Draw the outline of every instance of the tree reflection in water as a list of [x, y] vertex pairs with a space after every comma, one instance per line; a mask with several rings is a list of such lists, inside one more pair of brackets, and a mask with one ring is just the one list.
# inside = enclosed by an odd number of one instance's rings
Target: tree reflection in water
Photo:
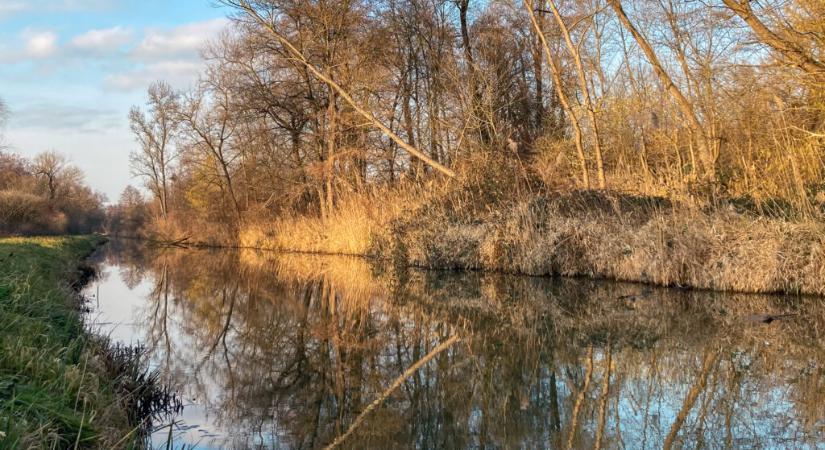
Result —
[[[824, 300], [819, 299], [707, 293], [645, 288], [639, 285], [564, 279], [547, 279], [473, 273], [395, 271], [361, 259], [222, 251], [154, 250], [115, 240], [109, 247], [106, 263], [119, 269], [125, 283], [133, 286], [144, 279], [155, 286], [148, 298], [139, 298], [139, 338], [148, 345], [167, 382], [204, 407], [219, 435], [217, 444], [233, 447], [319, 448], [334, 444], [344, 448], [547, 448], [816, 447], [825, 444]], [[798, 312], [793, 319], [764, 324], [742, 319], [751, 314]]]

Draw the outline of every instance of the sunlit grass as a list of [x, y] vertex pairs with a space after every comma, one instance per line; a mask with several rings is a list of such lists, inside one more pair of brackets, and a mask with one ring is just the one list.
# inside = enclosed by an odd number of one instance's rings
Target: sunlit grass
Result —
[[479, 182], [471, 180], [467, 186], [432, 188], [422, 191], [389, 189], [345, 197], [327, 217], [283, 217], [267, 225], [252, 225], [241, 232], [241, 244], [246, 247], [305, 252], [372, 256], [398, 264], [437, 269], [474, 269], [535, 275], [588, 276], [661, 285], [728, 291], [768, 293], [777, 292], [825, 295], [825, 225], [815, 219], [791, 220], [738, 212], [728, 207], [705, 208], [658, 198], [598, 192], [524, 192], [520, 194], [503, 191], [505, 184], [479, 187]]
[[0, 238], [0, 241], [0, 386], [0, 448], [46, 448], [93, 447], [105, 441], [106, 436], [114, 437], [128, 425], [125, 412], [119, 409], [109, 380], [98, 357], [100, 350], [84, 330], [79, 314], [79, 307], [69, 285], [78, 279], [77, 265], [80, 259], [91, 252], [100, 240], [95, 237]]

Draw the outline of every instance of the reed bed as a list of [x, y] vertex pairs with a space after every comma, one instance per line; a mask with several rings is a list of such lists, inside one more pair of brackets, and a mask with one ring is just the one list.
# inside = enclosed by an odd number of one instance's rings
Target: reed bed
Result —
[[341, 198], [336, 209], [326, 217], [297, 216], [249, 225], [240, 231], [240, 246], [298, 252], [369, 256], [402, 265], [436, 269], [473, 269], [533, 275], [582, 276], [647, 283], [656, 285], [752, 293], [783, 293], [825, 295], [825, 223], [814, 218], [792, 219], [755, 214], [728, 203], [710, 207], [660, 198], [591, 191], [556, 192], [523, 190], [515, 195], [502, 183], [480, 189], [470, 181], [458, 186], [431, 186], [419, 189], [391, 189]]

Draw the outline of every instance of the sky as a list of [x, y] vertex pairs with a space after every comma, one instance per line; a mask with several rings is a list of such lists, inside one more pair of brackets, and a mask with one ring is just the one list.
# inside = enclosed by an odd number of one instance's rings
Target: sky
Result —
[[6, 149], [29, 157], [44, 151], [58, 151], [83, 170], [91, 187], [105, 194], [110, 201], [117, 201], [121, 191], [128, 185], [141, 186], [142, 181], [131, 177], [129, 166], [129, 154], [136, 146], [128, 125], [128, 113], [132, 105], [145, 105], [146, 89], [154, 80], [165, 80], [177, 88], [184, 89], [195, 84], [203, 67], [199, 51], [210, 40], [215, 39], [227, 25], [226, 11], [217, 7], [212, 0], [0, 0], [0, 96], [10, 109], [10, 116], [3, 132]]

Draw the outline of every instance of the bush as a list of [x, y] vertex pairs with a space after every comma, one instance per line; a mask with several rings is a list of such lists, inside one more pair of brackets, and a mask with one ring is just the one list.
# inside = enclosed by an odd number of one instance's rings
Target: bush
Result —
[[55, 234], [60, 233], [66, 228], [66, 216], [59, 212], [52, 211], [46, 199], [29, 193], [13, 190], [0, 191], [0, 235], [25, 234]]

